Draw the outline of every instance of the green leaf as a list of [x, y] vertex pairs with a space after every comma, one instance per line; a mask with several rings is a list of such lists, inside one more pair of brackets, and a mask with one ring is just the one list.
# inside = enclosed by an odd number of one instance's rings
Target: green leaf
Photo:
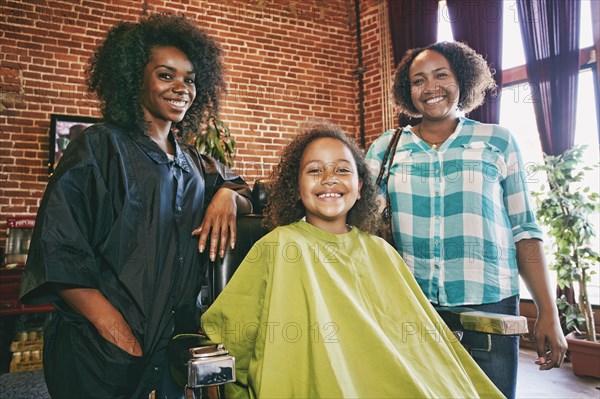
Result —
[[212, 157], [229, 167], [233, 167], [233, 161], [235, 157], [235, 149], [236, 145], [227, 126], [215, 113], [211, 113], [208, 117], [206, 122], [202, 130], [198, 135], [195, 144], [199, 151], [201, 153]]
[[[538, 205], [537, 218], [545, 226], [550, 239], [549, 248], [550, 269], [556, 270], [558, 287], [572, 287], [574, 282], [586, 284], [597, 270], [600, 263], [600, 256], [590, 248], [597, 235], [591, 220], [598, 217], [600, 207], [600, 195], [587, 186], [578, 188], [572, 187], [572, 183], [583, 181], [587, 172], [598, 167], [598, 165], [588, 166], [582, 165], [585, 146], [575, 146], [558, 156], [544, 156], [544, 169], [548, 179], [548, 186], [542, 185], [539, 191], [532, 193]], [[563, 313], [563, 321], [569, 330], [577, 330], [579, 325], [585, 324], [585, 320], [593, 320], [593, 315], [583, 315], [576, 304], [566, 304], [564, 298], [557, 299], [557, 305]]]

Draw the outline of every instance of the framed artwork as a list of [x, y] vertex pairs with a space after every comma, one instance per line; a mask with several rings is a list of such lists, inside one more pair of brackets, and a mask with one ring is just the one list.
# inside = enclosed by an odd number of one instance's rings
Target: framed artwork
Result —
[[51, 114], [51, 118], [49, 144], [49, 150], [48, 173], [51, 175], [69, 144], [86, 128], [91, 125], [98, 122], [99, 118], [81, 116], [67, 115]]

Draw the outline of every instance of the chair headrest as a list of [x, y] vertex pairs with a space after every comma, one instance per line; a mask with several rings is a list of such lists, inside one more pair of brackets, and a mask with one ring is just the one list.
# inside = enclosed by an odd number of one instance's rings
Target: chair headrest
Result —
[[260, 180], [256, 180], [253, 187], [252, 192], [252, 202], [254, 213], [262, 214], [265, 206], [268, 200], [268, 196], [269, 194], [268, 190], [268, 186], [265, 182]]

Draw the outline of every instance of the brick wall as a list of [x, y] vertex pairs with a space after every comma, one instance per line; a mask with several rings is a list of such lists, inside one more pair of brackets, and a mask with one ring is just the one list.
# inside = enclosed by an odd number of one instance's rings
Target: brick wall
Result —
[[364, 80], [365, 136], [366, 147], [386, 130], [395, 127], [395, 118], [391, 115], [393, 111], [390, 93], [391, 89], [393, 69], [393, 58], [391, 37], [386, 29], [388, 25], [387, 1], [375, 0], [362, 0], [361, 5], [361, 18], [363, 65], [366, 71]]
[[[353, 73], [357, 66], [354, 0], [326, 0], [279, 1], [273, 0], [226, 1], [182, 0], [176, 1], [134, 0], [3, 0], [0, 5], [0, 246], [4, 246], [7, 216], [34, 216], [47, 181], [49, 123], [51, 114], [98, 116], [95, 100], [86, 94], [83, 71], [90, 55], [110, 26], [121, 20], [135, 21], [142, 15], [157, 12], [184, 13], [217, 38], [224, 49], [228, 86], [221, 114], [238, 143], [235, 169], [250, 181], [267, 174], [278, 158], [278, 150], [297, 132], [300, 124], [310, 117], [330, 119], [354, 135], [358, 135], [358, 100], [357, 79]], [[367, 135], [371, 140], [383, 131], [379, 120], [380, 55], [374, 50], [379, 40], [376, 13], [381, 1], [370, 0], [361, 3], [364, 55], [367, 72], [365, 78]]]

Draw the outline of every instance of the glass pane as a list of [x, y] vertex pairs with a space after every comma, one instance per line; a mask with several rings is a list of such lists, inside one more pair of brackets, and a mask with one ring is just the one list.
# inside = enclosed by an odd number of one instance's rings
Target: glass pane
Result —
[[542, 150], [536, 123], [530, 87], [528, 83], [517, 84], [502, 88], [501, 104], [500, 125], [506, 127], [513, 133], [521, 151], [528, 185], [530, 190], [539, 190], [540, 186], [546, 182], [546, 178], [544, 174], [534, 173], [530, 168], [543, 162]]
[[[510, 130], [513, 134], [521, 151], [523, 162], [522, 168], [526, 171], [526, 179], [530, 192], [539, 190], [541, 185], [547, 183], [546, 174], [532, 171], [531, 168], [543, 162], [542, 150], [535, 118], [529, 83], [523, 83], [502, 88], [501, 104], [500, 124]], [[524, 283], [520, 280], [520, 288], [521, 298], [532, 299], [532, 298]], [[552, 286], [556, 286], [556, 273], [551, 271], [550, 276]]]
[[[542, 150], [537, 128], [529, 84], [525, 83], [502, 88], [501, 109], [500, 124], [509, 129], [514, 135], [522, 153], [527, 181], [530, 191], [537, 191], [546, 180], [545, 175], [527, 170], [531, 166], [543, 162]], [[586, 165], [594, 165], [600, 161], [598, 134], [598, 123], [595, 110], [597, 100], [595, 94], [594, 72], [589, 69], [580, 73], [578, 91], [578, 96], [575, 139], [575, 144], [583, 144], [588, 145], [584, 158]], [[593, 304], [600, 304], [600, 271], [597, 266], [588, 294]], [[580, 183], [582, 187], [589, 186], [597, 193], [600, 189], [600, 172], [596, 168], [593, 173], [588, 173], [584, 182]], [[521, 281], [521, 297], [526, 298], [532, 298], [524, 285]], [[600, 215], [595, 216], [596, 232], [600, 234]], [[550, 272], [551, 284], [556, 285], [556, 272]], [[600, 251], [600, 241], [596, 240], [594, 250]], [[551, 254], [547, 251], [548, 262], [552, 261]]]
[[445, 41], [451, 42], [454, 41], [453, 35], [451, 27], [449, 11], [445, 0], [441, 0], [439, 3], [438, 12], [438, 33], [437, 40], [438, 42]]
[[509, 69], [521, 65], [525, 65], [525, 58], [518, 18], [517, 4], [515, 0], [503, 1], [503, 42], [502, 69]]
[[580, 37], [580, 48], [584, 48], [586, 47], [593, 46], [592, 19], [591, 4], [591, 0], [582, 0], [581, 5], [581, 14]]
[[[525, 56], [519, 24], [519, 20], [516, 1], [514, 0], [508, 0], [503, 2], [504, 6], [503, 13], [503, 62], [502, 69], [507, 69], [525, 64]], [[593, 45], [592, 23], [591, 0], [581, 0], [580, 31], [580, 48], [588, 47]]]
[[[580, 73], [579, 77], [575, 142], [577, 144], [588, 146], [584, 158], [587, 165], [591, 165], [600, 162], [598, 132], [598, 124], [596, 110], [596, 103], [597, 99], [595, 93], [594, 71], [591, 69], [586, 69]], [[589, 186], [595, 191], [600, 191], [600, 175], [597, 169], [587, 181], [582, 183], [585, 186]]]
[[[584, 154], [585, 165], [592, 165], [597, 164], [600, 160], [598, 133], [598, 122], [596, 112], [596, 103], [597, 99], [595, 93], [594, 71], [590, 69], [581, 72], [579, 76], [577, 112], [575, 139], [575, 143], [588, 146]], [[588, 286], [588, 293], [591, 303], [596, 304], [600, 304], [600, 265], [596, 265], [595, 270], [596, 274], [592, 276], [592, 282]], [[594, 192], [600, 192], [600, 171], [596, 169], [592, 172], [588, 172], [585, 180], [579, 183], [580, 188], [589, 186]], [[594, 222], [596, 234], [600, 234], [600, 214], [596, 214]], [[592, 246], [595, 251], [600, 251], [600, 239], [597, 237]]]

